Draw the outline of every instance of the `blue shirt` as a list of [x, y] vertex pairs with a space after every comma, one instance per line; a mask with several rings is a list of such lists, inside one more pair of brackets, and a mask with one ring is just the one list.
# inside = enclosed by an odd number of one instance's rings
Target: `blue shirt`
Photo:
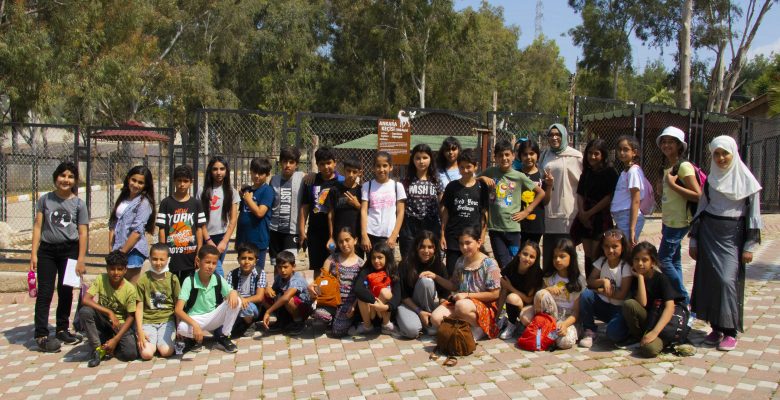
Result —
[[240, 202], [236, 236], [236, 244], [243, 243], [253, 243], [261, 250], [266, 250], [269, 246], [269, 224], [272, 214], [272, 209], [274, 198], [274, 191], [269, 185], [265, 183], [255, 190], [252, 197], [257, 206], [265, 206], [268, 208], [263, 218], [259, 218], [253, 214], [243, 199]]

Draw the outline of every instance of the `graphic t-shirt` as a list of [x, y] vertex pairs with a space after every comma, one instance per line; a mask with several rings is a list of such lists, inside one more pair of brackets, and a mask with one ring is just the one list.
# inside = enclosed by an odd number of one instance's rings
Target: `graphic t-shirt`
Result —
[[524, 191], [530, 191], [533, 197], [533, 191], [536, 186], [524, 173], [511, 169], [505, 172], [498, 167], [490, 167], [484, 171], [481, 175], [491, 178], [495, 181], [495, 187], [490, 193], [489, 199], [490, 203], [489, 208], [488, 229], [493, 231], [508, 232], [519, 232], [521, 228], [520, 223], [512, 220], [512, 215], [517, 212], [521, 211], [524, 201], [530, 203], [534, 198], [523, 194]]
[[110, 310], [114, 313], [121, 324], [123, 324], [130, 313], [134, 313], [136, 309], [136, 303], [138, 298], [136, 288], [128, 281], [123, 279], [121, 286], [116, 289], [111, 286], [109, 278], [106, 273], [102, 273], [97, 277], [88, 290], [87, 293], [92, 296], [97, 296], [96, 302], [101, 306]]
[[138, 280], [137, 289], [139, 300], [142, 300], [144, 305], [143, 316], [143, 324], [158, 324], [173, 320], [175, 303], [177, 299], [181, 288], [177, 276], [167, 271], [161, 279], [155, 279], [152, 275], [152, 271], [145, 271]]
[[[534, 209], [533, 213], [528, 216], [527, 218], [520, 222], [521, 228], [521, 232], [544, 234], [544, 219], [545, 209], [541, 201]], [[545, 189], [544, 180], [540, 170], [537, 170], [535, 173], [527, 174], [528, 178], [544, 191]], [[527, 202], [529, 205], [535, 198], [536, 194], [532, 191], [525, 190], [522, 194], [522, 211], [526, 208], [526, 200], [531, 200]]]
[[558, 308], [558, 315], [554, 317], [559, 321], [564, 320], [573, 313], [573, 308], [582, 291], [587, 287], [587, 284], [584, 277], [580, 275], [580, 284], [581, 290], [577, 292], [569, 292], [565, 285], [569, 282], [569, 279], [561, 276], [556, 273], [551, 276], [543, 278], [544, 283], [544, 287], [548, 287], [553, 286], [561, 288], [561, 293], [557, 295], [552, 295]]
[[361, 234], [360, 225], [360, 208], [355, 208], [348, 200], [345, 194], [348, 192], [357, 198], [359, 204], [362, 198], [362, 189], [358, 184], [353, 188], [347, 188], [341, 181], [329, 190], [327, 202], [334, 212], [333, 225], [333, 235], [335, 240], [338, 232], [344, 227], [349, 227], [359, 238]]
[[323, 179], [321, 174], [317, 173], [313, 184], [309, 185], [304, 185], [304, 191], [302, 203], [310, 206], [308, 224], [308, 232], [327, 232], [328, 228], [328, 223], [327, 216], [329, 209], [329, 205], [327, 201], [329, 191], [339, 182], [343, 182], [343, 176], [337, 174], [332, 178], [328, 180]]
[[442, 200], [442, 204], [446, 208], [448, 218], [445, 230], [445, 238], [447, 243], [448, 249], [458, 249], [458, 237], [466, 227], [472, 227], [481, 233], [482, 219], [483, 212], [488, 208], [489, 189], [478, 181], [470, 187], [466, 187], [458, 180], [450, 183], [445, 190]]
[[[684, 228], [689, 225], [691, 217], [687, 207], [687, 200], [682, 196], [670, 188], [665, 178], [663, 178], [662, 212], [662, 221], [664, 225], [673, 228]], [[677, 176], [680, 180], [684, 180], [685, 177], [694, 175], [695, 171], [690, 162], [681, 162]], [[664, 169], [664, 177], [670, 173], [673, 167]]]
[[[630, 277], [632, 276], [632, 270], [630, 265], [621, 260], [615, 268], [610, 267], [605, 257], [601, 257], [594, 262], [594, 268], [600, 271], [599, 279], [610, 279], [614, 294], [617, 293], [621, 288], [623, 278]], [[615, 305], [623, 305], [624, 300], [615, 299], [609, 298], [602, 294], [598, 294], [603, 301]]]
[[268, 209], [262, 218], [258, 218], [251, 210], [243, 199], [240, 202], [236, 234], [236, 244], [247, 243], [253, 243], [261, 250], [267, 249], [269, 245], [269, 238], [270, 234], [268, 225], [273, 213], [272, 208], [274, 200], [274, 192], [270, 185], [264, 183], [256, 189], [249, 187], [242, 189], [241, 195], [247, 190], [253, 190], [252, 197], [257, 206], [266, 206]]
[[[222, 212], [224, 193], [222, 186], [212, 187], [209, 210], [203, 210], [209, 213], [207, 227], [208, 235], [216, 235], [226, 233], [229, 220], [229, 216], [224, 222], [222, 219]], [[237, 189], [231, 188], [233, 194], [232, 203], [235, 204], [239, 203], [240, 199]], [[202, 189], [197, 192], [196, 198], [200, 201]]]
[[204, 213], [201, 208], [200, 202], [195, 198], [191, 198], [184, 202], [180, 202], [170, 196], [161, 201], [156, 220], [156, 225], [165, 232], [166, 243], [170, 251], [170, 257], [169, 266], [170, 270], [175, 272], [194, 269], [197, 248], [196, 231], [206, 222]]
[[269, 184], [274, 189], [274, 200], [271, 218], [269, 222], [269, 228], [273, 231], [285, 234], [297, 234], [298, 224], [298, 214], [304, 193], [302, 180], [305, 174], [299, 171], [293, 173], [290, 179], [286, 180], [280, 175], [274, 175], [271, 179]]
[[425, 219], [439, 219], [439, 211], [438, 207], [439, 201], [439, 197], [443, 191], [440, 184], [434, 183], [429, 180], [421, 180], [414, 176], [406, 189], [407, 199], [405, 205], [405, 217], [412, 218], [420, 220]]
[[375, 180], [368, 181], [362, 185], [362, 198], [368, 202], [367, 223], [367, 233], [374, 236], [381, 237], [389, 237], [395, 228], [397, 208], [397, 201], [401, 201], [406, 199], [406, 194], [403, 185], [389, 178], [386, 182], [380, 183]]
[[50, 244], [57, 244], [79, 240], [78, 231], [78, 225], [89, 225], [89, 217], [85, 201], [75, 197], [66, 200], [58, 196], [52, 191], [41, 196], [37, 202], [36, 209], [43, 214], [43, 222], [41, 232], [41, 241]]
[[306, 303], [312, 303], [308, 293], [308, 285], [306, 280], [301, 272], [294, 272], [290, 278], [285, 280], [279, 275], [275, 276], [272, 288], [276, 294], [277, 299], [281, 296], [289, 289], [293, 288], [297, 289], [296, 296]]

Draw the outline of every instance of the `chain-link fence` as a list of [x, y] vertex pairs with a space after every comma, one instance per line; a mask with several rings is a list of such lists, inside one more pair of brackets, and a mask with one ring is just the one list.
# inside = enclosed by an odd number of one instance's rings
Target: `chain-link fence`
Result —
[[[30, 238], [18, 237], [17, 233], [31, 231], [36, 211], [36, 203], [39, 196], [54, 189], [52, 175], [59, 163], [66, 160], [77, 161], [77, 148], [79, 137], [79, 127], [75, 125], [5, 123], [0, 125], [0, 136], [2, 140], [2, 151], [0, 151], [0, 222], [5, 223], [2, 234], [6, 236], [0, 245], [0, 251], [8, 253], [30, 251]], [[82, 177], [80, 190], [83, 190], [84, 182]]]
[[457, 138], [464, 149], [469, 148], [475, 149], [481, 160], [484, 153], [488, 158], [488, 162], [491, 156], [490, 152], [483, 153], [479, 130], [489, 130], [490, 126], [483, 120], [485, 114], [473, 112], [465, 112], [449, 110], [411, 107], [406, 109], [410, 119], [412, 142], [412, 147], [419, 143], [426, 143], [433, 149], [435, 159], [443, 141], [450, 136]]
[[[92, 222], [90, 227], [93, 231], [107, 229], [107, 222], [114, 205], [121, 192], [127, 174], [134, 166], [142, 166], [148, 169], [152, 177], [153, 193], [156, 205], [171, 192], [172, 182], [170, 178], [173, 170], [173, 154], [172, 150], [175, 137], [173, 128], [159, 128], [131, 125], [119, 127], [88, 127], [86, 141], [86, 199]], [[105, 239], [108, 235], [91, 235], [88, 249], [89, 255], [99, 255], [109, 252], [109, 243]]]
[[767, 211], [776, 212], [780, 211], [780, 116], [770, 119], [758, 119], [750, 118], [747, 124], [749, 132], [746, 136], [745, 161], [763, 188], [760, 195], [762, 212]]
[[711, 156], [708, 146], [713, 139], [719, 136], [725, 135], [733, 137], [739, 145], [744, 142], [741, 137], [743, 130], [743, 121], [742, 117], [736, 116], [731, 116], [723, 114], [706, 112], [700, 113], [700, 129], [697, 140], [692, 140], [695, 145], [689, 152], [690, 159], [699, 165], [705, 172], [709, 173]]
[[[548, 147], [548, 141], [546, 137], [546, 131], [553, 123], [561, 123], [567, 127], [567, 120], [559, 115], [547, 113], [491, 111], [487, 113], [487, 122], [492, 127], [495, 123], [495, 141], [503, 139], [509, 140], [513, 144], [518, 138], [526, 138], [537, 143], [542, 151]], [[570, 135], [570, 145], [574, 145], [574, 135]]]
[[598, 138], [605, 140], [610, 151], [608, 158], [615, 161], [616, 167], [621, 167], [616, 159], [614, 150], [617, 146], [617, 139], [622, 135], [636, 136], [637, 128], [637, 106], [633, 103], [609, 99], [576, 96], [574, 110], [574, 136], [579, 150], [583, 152], [588, 141]]

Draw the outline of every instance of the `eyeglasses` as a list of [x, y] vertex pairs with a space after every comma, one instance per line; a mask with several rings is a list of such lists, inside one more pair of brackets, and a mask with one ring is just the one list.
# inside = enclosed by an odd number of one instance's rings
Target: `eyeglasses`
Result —
[[548, 133], [547, 136], [549, 138], [562, 138], [562, 135], [559, 133]]
[[624, 236], [622, 232], [618, 230], [610, 230], [603, 233], [603, 237], [608, 237], [617, 240], [622, 240]]

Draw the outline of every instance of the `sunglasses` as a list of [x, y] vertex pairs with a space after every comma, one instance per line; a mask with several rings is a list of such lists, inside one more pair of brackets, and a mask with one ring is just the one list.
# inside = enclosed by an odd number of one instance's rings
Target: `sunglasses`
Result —
[[622, 240], [624, 236], [622, 232], [620, 231], [607, 231], [603, 233], [603, 237], [607, 238], [608, 237], [617, 240]]

